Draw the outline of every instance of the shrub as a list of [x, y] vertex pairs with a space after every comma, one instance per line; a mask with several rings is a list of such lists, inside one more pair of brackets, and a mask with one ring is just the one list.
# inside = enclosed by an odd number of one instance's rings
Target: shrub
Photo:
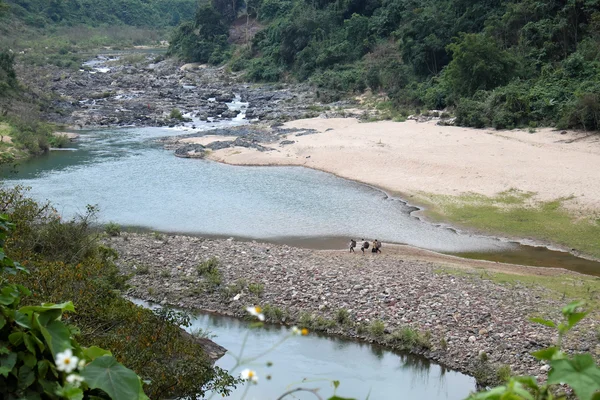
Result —
[[150, 268], [149, 270], [149, 266], [145, 265], [138, 265], [135, 270], [137, 275], [144, 275], [149, 274]]
[[207, 274], [213, 273], [218, 270], [219, 262], [217, 258], [215, 257], [211, 257], [211, 258], [203, 262], [196, 267], [196, 268], [198, 275], [203, 276]]
[[474, 100], [466, 99], [461, 99], [458, 103], [456, 110], [456, 122], [458, 125], [478, 128], [482, 128], [489, 124], [489, 120], [485, 117], [485, 108], [483, 103]]
[[[6, 242], [6, 255], [13, 257], [18, 254], [31, 273], [7, 276], [11, 283], [23, 285], [30, 288], [36, 294], [35, 303], [31, 297], [25, 297], [20, 300], [24, 306], [36, 306], [38, 302], [51, 303], [63, 303], [67, 300], [72, 300], [77, 313], [69, 312], [61, 317], [63, 322], [79, 328], [76, 335], [78, 342], [83, 346], [97, 346], [110, 349], [116, 360], [128, 366], [144, 379], [152, 382], [143, 388], [150, 398], [185, 397], [201, 395], [212, 386], [222, 393], [228, 393], [229, 389], [237, 380], [218, 368], [213, 367], [200, 344], [191, 340], [180, 328], [178, 323], [189, 324], [189, 320], [169, 312], [154, 314], [151, 310], [143, 309], [121, 297], [120, 293], [127, 289], [127, 277], [120, 274], [114, 262], [116, 254], [113, 250], [98, 246], [94, 236], [83, 239], [74, 237], [75, 242], [89, 243], [87, 255], [76, 262], [65, 261], [74, 257], [52, 257], [54, 252], [35, 252], [33, 248], [40, 234], [36, 230], [44, 230], [48, 221], [58, 224], [60, 221], [50, 205], [41, 205], [23, 196], [23, 191], [2, 189], [0, 193], [0, 208], [14, 219], [14, 233]], [[89, 230], [68, 228], [73, 232], [78, 232], [85, 236]], [[0, 328], [0, 334], [15, 326], [11, 324]], [[58, 316], [59, 310], [52, 310], [53, 316]]]
[[372, 321], [369, 327], [369, 331], [372, 335], [376, 337], [380, 337], [383, 336], [385, 329], [385, 324], [380, 320], [375, 320], [373, 321]]
[[105, 231], [109, 236], [113, 237], [120, 236], [121, 232], [121, 228], [119, 224], [113, 222], [109, 222], [105, 227]]
[[250, 293], [255, 295], [259, 297], [262, 296], [262, 295], [264, 291], [264, 285], [259, 283], [252, 283], [248, 285], [248, 290]]
[[173, 108], [170, 113], [170, 118], [173, 119], [183, 120], [184, 118], [180, 110], [176, 108]]
[[342, 325], [346, 324], [350, 321], [350, 317], [349, 312], [345, 309], [339, 309], [336, 313], [336, 320], [338, 324]]

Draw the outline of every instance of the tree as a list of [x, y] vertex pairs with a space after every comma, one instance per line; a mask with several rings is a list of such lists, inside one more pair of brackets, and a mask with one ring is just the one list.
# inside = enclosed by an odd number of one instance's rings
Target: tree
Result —
[[507, 83], [515, 76], [515, 71], [518, 64], [516, 59], [510, 52], [500, 49], [493, 39], [481, 34], [463, 34], [453, 43], [445, 47], [452, 56], [452, 60], [445, 69], [442, 78], [449, 86], [457, 97], [471, 96], [479, 90], [490, 90]]
[[13, 67], [14, 61], [14, 54], [10, 51], [0, 51], [0, 96], [5, 94], [9, 89], [16, 87], [17, 82], [16, 75]]

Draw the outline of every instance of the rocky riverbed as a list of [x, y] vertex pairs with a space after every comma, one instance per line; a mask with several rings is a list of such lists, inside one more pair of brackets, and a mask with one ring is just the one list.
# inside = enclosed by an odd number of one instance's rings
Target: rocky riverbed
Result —
[[[47, 65], [44, 69], [20, 66], [19, 75], [23, 81], [41, 96], [51, 95], [52, 99], [44, 117], [48, 120], [69, 125], [76, 128], [132, 126], [174, 126], [186, 124], [190, 127], [204, 123], [235, 118], [240, 114], [247, 120], [282, 121], [318, 116], [321, 102], [315, 89], [307, 84], [268, 84], [262, 85], [245, 83], [238, 74], [229, 72], [223, 68], [191, 64], [183, 65], [179, 61], [154, 54], [141, 54], [132, 53], [124, 55], [101, 55], [86, 63], [77, 72]], [[243, 109], [230, 106], [233, 101], [248, 103]], [[347, 105], [347, 102], [329, 103], [328, 109]], [[171, 115], [173, 108], [183, 113], [181, 119], [177, 114]], [[327, 111], [333, 116], [339, 115], [334, 111]]]
[[[533, 358], [529, 353], [553, 344], [557, 338], [554, 330], [528, 321], [533, 315], [559, 320], [559, 310], [569, 299], [558, 301], [549, 298], [547, 290], [497, 284], [482, 278], [479, 271], [452, 272], [433, 262], [416, 261], [396, 254], [369, 254], [308, 250], [282, 245], [206, 238], [125, 233], [121, 236], [107, 239], [107, 243], [120, 254], [118, 263], [123, 272], [132, 274], [130, 296], [184, 308], [208, 310], [230, 315], [245, 316], [245, 306], [257, 304], [282, 311], [271, 318], [287, 324], [296, 324], [310, 319], [330, 334], [389, 344], [388, 335], [407, 327], [421, 332], [428, 345], [412, 348], [429, 358], [455, 369], [482, 378], [502, 366], [509, 366], [513, 374], [529, 374], [544, 380], [548, 367]], [[568, 352], [586, 351], [600, 354], [592, 318], [587, 318], [566, 340], [565, 347]], [[221, 279], [218, 284], [197, 272], [197, 266], [212, 257], [218, 258]], [[385, 333], [376, 335], [371, 328], [377, 319], [385, 324]], [[343, 324], [336, 322], [340, 308], [346, 310], [349, 317]]]

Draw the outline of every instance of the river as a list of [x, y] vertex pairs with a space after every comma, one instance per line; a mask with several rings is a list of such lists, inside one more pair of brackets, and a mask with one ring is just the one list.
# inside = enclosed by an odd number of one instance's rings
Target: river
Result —
[[[461, 232], [419, 220], [410, 214], [414, 208], [378, 189], [318, 171], [296, 167], [246, 167], [226, 165], [205, 160], [177, 158], [155, 139], [180, 134], [181, 130], [169, 128], [111, 128], [81, 132], [81, 138], [69, 148], [30, 160], [17, 166], [15, 170], [4, 170], [1, 175], [9, 185], [23, 185], [31, 188], [30, 195], [39, 201], [50, 200], [64, 216], [69, 217], [84, 212], [87, 204], [99, 205], [99, 222], [113, 222], [126, 226], [166, 232], [266, 240], [319, 248], [343, 248], [350, 237], [357, 238], [378, 239], [384, 242], [399, 243], [467, 257], [540, 266], [565, 268], [593, 275], [600, 274], [600, 263], [575, 257], [566, 252], [552, 251], [542, 247], [525, 246], [504, 240]], [[192, 122], [199, 130], [243, 124], [244, 120], [237, 118], [230, 122]]]
[[[268, 352], [265, 356], [259, 358], [248, 365], [244, 365], [230, 372], [237, 376], [245, 367], [254, 370], [259, 378], [258, 384], [251, 386], [245, 398], [258, 400], [275, 399], [286, 391], [296, 387], [319, 388], [319, 393], [324, 399], [333, 394], [332, 380], [337, 380], [341, 382], [336, 395], [361, 400], [369, 398], [374, 400], [403, 398], [410, 399], [444, 400], [463, 399], [476, 388], [475, 379], [461, 373], [447, 369], [418, 356], [388, 351], [379, 346], [322, 335], [291, 336], [287, 327], [271, 325], [256, 329], [249, 329], [249, 323], [233, 318], [211, 314], [200, 313], [192, 317], [188, 332], [198, 332], [199, 329], [229, 351], [215, 364], [229, 371], [236, 363], [234, 355], [239, 355], [244, 337], [248, 334], [242, 358], [250, 358]], [[229, 399], [241, 399], [245, 389], [244, 385], [237, 388]], [[311, 393], [297, 393], [287, 398], [316, 399]], [[268, 351], [285, 337], [289, 337], [273, 351]], [[150, 306], [142, 301], [134, 300], [138, 305]]]

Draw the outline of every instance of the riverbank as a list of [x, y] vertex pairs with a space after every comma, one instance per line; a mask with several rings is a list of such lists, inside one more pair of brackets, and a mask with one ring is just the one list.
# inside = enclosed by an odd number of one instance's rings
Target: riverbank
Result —
[[[422, 261], [423, 256], [407, 255], [402, 247], [376, 255], [349, 254], [343, 251], [313, 251], [281, 245], [179, 236], [146, 235], [127, 233], [106, 241], [120, 254], [119, 265], [123, 273], [132, 273], [130, 296], [189, 309], [202, 309], [235, 316], [244, 316], [246, 305], [261, 304], [272, 322], [295, 323], [346, 337], [378, 342], [393, 347], [399, 344], [449, 367], [476, 376], [481, 381], [492, 381], [497, 370], [544, 377], [546, 368], [529, 354], [533, 351], [551, 345], [557, 337], [551, 329], [529, 322], [528, 318], [535, 316], [558, 319], [560, 307], [568, 301], [561, 293], [533, 284], [519, 282], [519, 274], [552, 273], [557, 281], [580, 285], [597, 284], [590, 279], [564, 271], [505, 265], [505, 272], [515, 268], [516, 278], [503, 284], [493, 279], [490, 273], [476, 269], [475, 260], [470, 267], [464, 261], [450, 257], [443, 260]], [[600, 354], [592, 315], [565, 342], [566, 351], [589, 351]], [[197, 266], [212, 257], [218, 258], [218, 278], [199, 274]], [[398, 338], [408, 331], [413, 332], [409, 343]], [[379, 330], [377, 321], [383, 322], [383, 331]], [[536, 277], [541, 283], [545, 277]], [[598, 288], [590, 286], [595, 294]]]
[[403, 123], [387, 121], [364, 124], [353, 118], [314, 118], [287, 122], [279, 129], [310, 130], [311, 134], [280, 135], [274, 140], [259, 142], [263, 146], [268, 146], [269, 150], [235, 146], [220, 148], [216, 137], [211, 144], [205, 137], [179, 139], [180, 143], [203, 145], [213, 149], [206, 158], [234, 165], [294, 165], [317, 169], [382, 188], [426, 209], [425, 216], [469, 229], [521, 239], [530, 239], [596, 258], [600, 257], [600, 179], [595, 167], [600, 165], [600, 136], [581, 132], [554, 131], [545, 127], [533, 133], [520, 130], [508, 131], [485, 130], [437, 125], [435, 121], [423, 122], [408, 121]]

